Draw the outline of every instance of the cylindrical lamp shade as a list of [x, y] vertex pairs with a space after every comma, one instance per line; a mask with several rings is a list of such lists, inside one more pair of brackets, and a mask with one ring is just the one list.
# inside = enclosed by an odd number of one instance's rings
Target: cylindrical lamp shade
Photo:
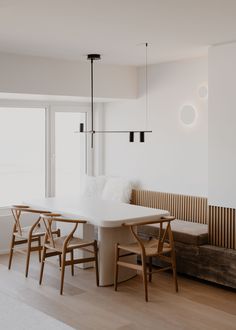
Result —
[[134, 132], [129, 132], [129, 142], [134, 142]]
[[140, 141], [141, 143], [145, 142], [145, 132], [140, 132]]
[[84, 123], [80, 123], [80, 132], [84, 132]]

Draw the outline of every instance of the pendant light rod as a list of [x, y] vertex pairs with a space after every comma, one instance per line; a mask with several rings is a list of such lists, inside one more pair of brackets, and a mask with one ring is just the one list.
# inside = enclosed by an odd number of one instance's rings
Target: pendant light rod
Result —
[[94, 130], [94, 103], [93, 88], [93, 59], [91, 59], [91, 129], [93, 133]]
[[91, 132], [92, 130], [91, 139], [91, 148], [93, 148], [94, 140], [94, 103], [93, 86], [93, 58], [91, 58]]
[[145, 71], [146, 93], [146, 129], [148, 129], [148, 118], [149, 120], [148, 115], [148, 42], [146, 42], [145, 45]]
[[88, 54], [87, 57], [88, 60], [90, 60], [91, 66], [91, 132], [90, 130], [91, 136], [91, 148], [93, 148], [94, 142], [94, 132], [95, 134], [94, 127], [94, 68], [93, 64], [94, 60], [100, 60], [101, 58], [100, 54]]

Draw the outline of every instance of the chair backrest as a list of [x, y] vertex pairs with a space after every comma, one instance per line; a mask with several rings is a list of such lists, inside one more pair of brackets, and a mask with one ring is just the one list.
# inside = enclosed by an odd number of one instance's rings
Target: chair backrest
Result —
[[38, 214], [39, 216], [37, 220], [37, 221], [32, 224], [32, 230], [35, 228], [40, 221], [41, 217], [40, 215], [42, 214], [46, 214], [50, 213], [50, 211], [34, 209], [27, 205], [14, 205], [11, 207], [11, 211], [13, 215], [15, 223], [15, 231], [16, 231], [21, 235], [22, 235], [21, 216], [22, 212], [25, 213], [29, 213]]
[[167, 240], [169, 243], [171, 248], [173, 248], [174, 244], [172, 231], [171, 228], [171, 221], [175, 220], [175, 217], [171, 216], [165, 216], [157, 220], [154, 220], [139, 222], [124, 223], [123, 225], [129, 227], [133, 235], [138, 242], [143, 252], [145, 253], [145, 249], [144, 244], [141, 238], [138, 236], [136, 228], [141, 225], [141, 226], [145, 225], [154, 224], [158, 224], [159, 226], [158, 240], [157, 247], [157, 253], [161, 253], [162, 252], [164, 247], [164, 244]]
[[52, 213], [50, 214], [41, 214], [41, 218], [43, 221], [45, 226], [46, 232], [45, 238], [45, 242], [49, 242], [49, 244], [53, 247], [55, 247], [55, 243], [53, 234], [52, 230], [52, 226], [53, 222], [66, 223], [70, 224], [74, 224], [74, 225], [71, 231], [67, 236], [64, 242], [64, 245], [65, 247], [73, 236], [78, 226], [78, 224], [85, 224], [87, 221], [79, 219], [71, 219], [63, 217], [62, 218], [60, 214]]
[[[158, 243], [157, 252], [160, 253], [163, 251], [164, 244], [167, 240], [169, 242], [172, 247], [173, 243], [173, 236], [171, 228], [171, 224], [170, 223], [176, 218], [172, 217], [171, 219], [165, 219], [159, 223], [159, 228]], [[167, 226], [164, 228], [163, 229], [163, 224]]]

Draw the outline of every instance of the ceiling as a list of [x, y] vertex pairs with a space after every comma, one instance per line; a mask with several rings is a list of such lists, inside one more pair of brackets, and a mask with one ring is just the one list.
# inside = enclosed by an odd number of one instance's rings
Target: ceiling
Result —
[[108, 63], [126, 65], [145, 65], [145, 48], [143, 43], [147, 41], [151, 44], [148, 53], [148, 63], [163, 62], [206, 55], [209, 45], [228, 42], [236, 40], [236, 0], [0, 0], [0, 52], [6, 52], [75, 60], [86, 60], [85, 54], [96, 52], [102, 54], [103, 63]]

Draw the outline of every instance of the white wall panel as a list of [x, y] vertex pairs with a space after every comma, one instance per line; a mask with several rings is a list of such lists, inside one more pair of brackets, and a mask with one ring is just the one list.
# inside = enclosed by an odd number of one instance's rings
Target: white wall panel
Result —
[[212, 47], [209, 52], [209, 203], [213, 205], [219, 206], [236, 208], [236, 123], [236, 43]]
[[[105, 139], [105, 174], [128, 177], [139, 183], [143, 189], [203, 196], [207, 196], [208, 190], [208, 107], [207, 100], [199, 99], [198, 89], [201, 84], [207, 82], [208, 76], [208, 65], [207, 58], [196, 59], [149, 66], [149, 128], [153, 130], [152, 134], [146, 136], [146, 143], [128, 143], [128, 135], [119, 134], [106, 134]], [[105, 122], [106, 129], [145, 129], [145, 73], [142, 67], [139, 72], [139, 96], [137, 100], [112, 103], [104, 105], [106, 109]], [[185, 104], [193, 104], [197, 111], [197, 119], [195, 124], [191, 127], [183, 125], [180, 121], [180, 108]]]

